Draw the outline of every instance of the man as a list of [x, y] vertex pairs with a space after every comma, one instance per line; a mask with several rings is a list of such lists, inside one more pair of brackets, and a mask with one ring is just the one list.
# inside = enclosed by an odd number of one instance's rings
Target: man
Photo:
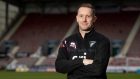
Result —
[[62, 73], [67, 73], [67, 75], [68, 79], [107, 79], [106, 74], [106, 70], [108, 63], [110, 55], [110, 43], [108, 39], [104, 36], [96, 32], [94, 28], [94, 24], [97, 18], [95, 15], [95, 11], [92, 5], [88, 3], [84, 3], [86, 4], [83, 4], [79, 7], [78, 12], [76, 17], [79, 28], [79, 32], [70, 36], [64, 40], [63, 41], [59, 49], [57, 58], [55, 63], [56, 71]]

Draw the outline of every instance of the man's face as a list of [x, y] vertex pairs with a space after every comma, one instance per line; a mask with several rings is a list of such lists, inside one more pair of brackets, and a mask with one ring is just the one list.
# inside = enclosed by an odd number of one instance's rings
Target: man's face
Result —
[[93, 24], [96, 20], [96, 16], [94, 16], [91, 8], [85, 7], [80, 7], [77, 14], [76, 18], [79, 26], [79, 29], [83, 31], [90, 31], [93, 26], [92, 27]]

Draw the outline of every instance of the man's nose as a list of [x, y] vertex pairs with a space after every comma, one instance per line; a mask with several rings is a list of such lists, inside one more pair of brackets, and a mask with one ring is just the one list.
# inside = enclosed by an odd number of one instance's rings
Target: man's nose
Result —
[[83, 21], [86, 22], [87, 20], [86, 16], [85, 18], [84, 16]]

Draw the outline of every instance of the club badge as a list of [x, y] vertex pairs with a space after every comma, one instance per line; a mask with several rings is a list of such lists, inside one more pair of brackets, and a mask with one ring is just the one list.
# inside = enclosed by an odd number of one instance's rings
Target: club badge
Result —
[[96, 42], [97, 41], [90, 41], [89, 44], [91, 48]]

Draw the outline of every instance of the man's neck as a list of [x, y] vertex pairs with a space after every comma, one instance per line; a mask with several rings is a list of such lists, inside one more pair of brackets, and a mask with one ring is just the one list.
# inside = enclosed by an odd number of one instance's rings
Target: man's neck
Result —
[[85, 31], [79, 30], [80, 33], [83, 38], [85, 37], [85, 34], [91, 32], [89, 31]]

